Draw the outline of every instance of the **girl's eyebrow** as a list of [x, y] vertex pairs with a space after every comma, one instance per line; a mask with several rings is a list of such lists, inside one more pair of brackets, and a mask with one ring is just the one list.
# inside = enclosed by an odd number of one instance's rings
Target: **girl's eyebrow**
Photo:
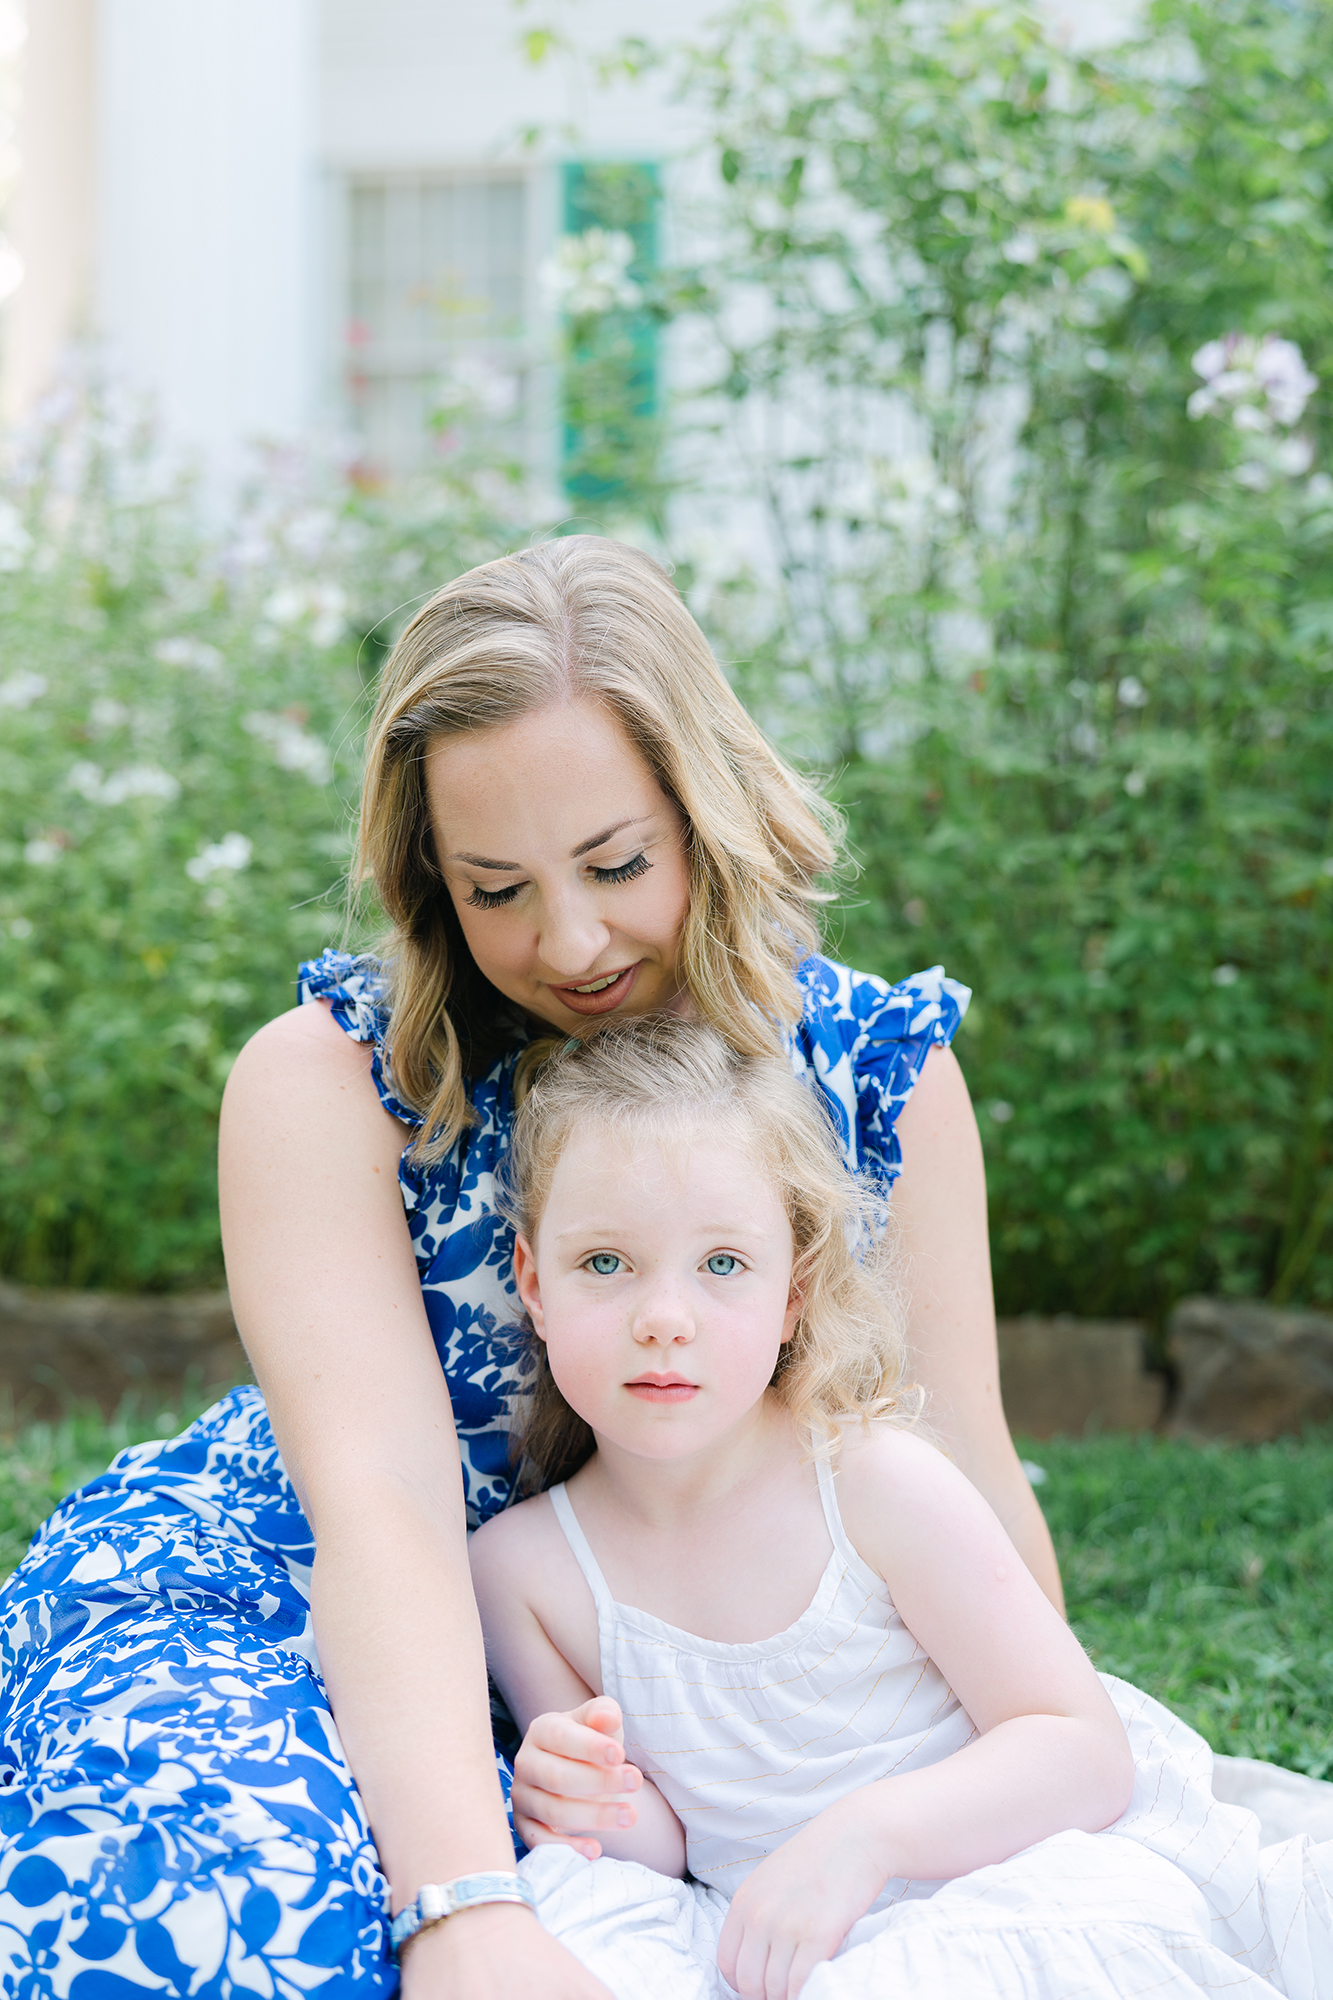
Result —
[[[617, 833], [629, 827], [642, 824], [650, 815], [624, 819], [615, 823], [577, 845], [571, 852], [571, 858], [578, 858], [596, 849], [609, 840]], [[506, 861], [500, 862], [470, 853], [455, 853], [449, 858], [476, 867], [498, 872], [516, 872], [522, 864]]]

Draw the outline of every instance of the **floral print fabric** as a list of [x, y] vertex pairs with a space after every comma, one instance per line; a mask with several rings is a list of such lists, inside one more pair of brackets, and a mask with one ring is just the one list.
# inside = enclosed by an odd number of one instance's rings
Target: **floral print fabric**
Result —
[[[177, 1440], [136, 1446], [57, 1510], [0, 1596], [0, 1994], [14, 2000], [127, 2000], [147, 1992], [205, 2000], [390, 1994], [398, 1982], [388, 1951], [386, 1886], [319, 1674], [309, 1619], [310, 1531], [279, 1457], [259, 1390], [237, 1387]], [[506, 1418], [515, 1365], [512, 1233], [496, 1212], [493, 1190], [512, 1120], [512, 1054], [470, 1087], [478, 1119], [443, 1163], [424, 1171], [405, 1158], [399, 1176], [432, 1335], [449, 1383], [459, 1433], [469, 1517], [474, 1524], [505, 1505], [511, 1492]], [[849, 1165], [890, 1186], [901, 1166], [895, 1124], [932, 1046], [950, 1041], [970, 996], [937, 968], [893, 985], [815, 957], [799, 968], [806, 1013], [789, 1040], [792, 1063], [827, 1102]], [[300, 998], [326, 1001], [345, 1032], [374, 1045], [373, 1074], [383, 1103], [409, 1125], [419, 1121], [394, 1095], [382, 976], [375, 963], [332, 952], [301, 968]], [[509, 1763], [497, 1746], [497, 1767], [507, 1796]]]

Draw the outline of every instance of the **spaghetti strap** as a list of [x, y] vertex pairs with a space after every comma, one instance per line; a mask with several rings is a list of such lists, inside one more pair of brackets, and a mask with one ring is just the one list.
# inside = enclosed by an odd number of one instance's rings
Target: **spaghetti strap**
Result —
[[827, 1527], [833, 1547], [849, 1568], [857, 1572], [864, 1572], [868, 1567], [846, 1535], [836, 1497], [834, 1468], [826, 1456], [820, 1455], [815, 1461], [821, 1500]]
[[578, 1521], [563, 1482], [547, 1490], [547, 1497], [551, 1503], [559, 1524], [590, 1588], [599, 1613], [610, 1613], [614, 1608], [614, 1600]]

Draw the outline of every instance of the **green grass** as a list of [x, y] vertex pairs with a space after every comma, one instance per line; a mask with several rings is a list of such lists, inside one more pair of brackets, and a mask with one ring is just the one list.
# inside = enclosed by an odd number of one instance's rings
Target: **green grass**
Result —
[[1071, 1622], [1099, 1668], [1135, 1682], [1189, 1722], [1220, 1752], [1262, 1758], [1322, 1778], [1333, 1771], [1333, 1432], [1251, 1448], [1120, 1436], [1022, 1444], [1020, 1450], [1048, 1473], [1037, 1489], [1059, 1556]]
[[[1060, 1558], [1072, 1624], [1099, 1667], [1149, 1690], [1197, 1728], [1217, 1750], [1267, 1759], [1322, 1778], [1333, 1770], [1333, 1432], [1296, 1442], [1242, 1448], [1120, 1436], [1021, 1444], [1022, 1452], [1048, 1473], [1038, 1491]], [[18, 1562], [33, 1530], [70, 1489], [100, 1472], [114, 1453], [141, 1439], [174, 1433], [198, 1412], [193, 1401], [173, 1412], [126, 1408], [110, 1423], [88, 1411], [19, 1430], [0, 1455], [0, 1577]]]

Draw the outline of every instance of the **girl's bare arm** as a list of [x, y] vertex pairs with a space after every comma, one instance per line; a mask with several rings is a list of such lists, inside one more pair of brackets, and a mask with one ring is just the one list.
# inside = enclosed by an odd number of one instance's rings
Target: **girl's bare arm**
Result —
[[892, 1207], [911, 1297], [909, 1316], [913, 1377], [928, 1391], [928, 1418], [957, 1464], [985, 1497], [1035, 1578], [1057, 1609], [1064, 1610], [1059, 1573], [1048, 1529], [1013, 1446], [1002, 1406], [988, 1239], [985, 1175], [980, 1139], [966, 1083], [951, 1050], [934, 1048], [897, 1125], [904, 1169], [893, 1190]]
[[[311, 1598], [316, 1642], [338, 1729], [368, 1813], [397, 1910], [426, 1883], [515, 1865], [493, 1757], [483, 1645], [469, 1577], [460, 1462], [447, 1387], [430, 1336], [396, 1178], [405, 1129], [381, 1109], [370, 1072], [371, 1050], [345, 1036], [322, 1005], [312, 1005], [273, 1021], [242, 1051], [229, 1082], [221, 1118], [220, 1193], [229, 1282], [237, 1321], [268, 1406], [277, 1442], [317, 1542]], [[604, 1990], [519, 1906], [490, 1906], [451, 1919], [414, 1941], [404, 1958], [405, 1991], [468, 2000], [605, 2000]]]

